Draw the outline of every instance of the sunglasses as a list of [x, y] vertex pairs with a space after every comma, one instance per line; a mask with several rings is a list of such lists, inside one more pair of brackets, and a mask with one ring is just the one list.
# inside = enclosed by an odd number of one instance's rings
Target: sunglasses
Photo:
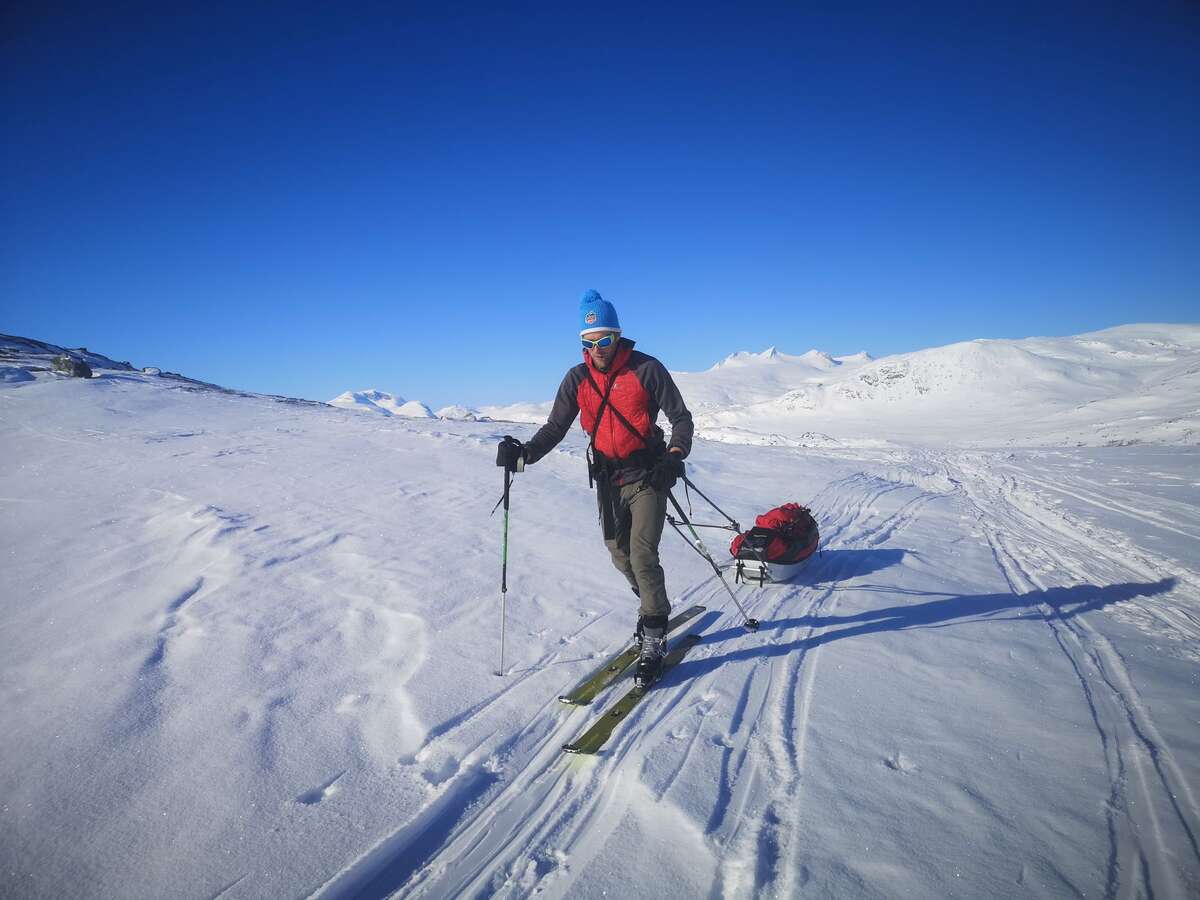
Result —
[[593, 341], [585, 338], [581, 338], [583, 348], [588, 350], [593, 349], [601, 349], [609, 347], [618, 337], [614, 334], [610, 333], [599, 339]]

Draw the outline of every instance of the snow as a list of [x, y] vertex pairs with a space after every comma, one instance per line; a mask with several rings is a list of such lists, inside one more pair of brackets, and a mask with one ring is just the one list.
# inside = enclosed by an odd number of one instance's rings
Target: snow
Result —
[[435, 418], [433, 412], [422, 402], [415, 400], [406, 401], [401, 397], [375, 389], [359, 391], [347, 391], [330, 401], [328, 405], [356, 411], [411, 418]]
[[[528, 439], [539, 420], [538, 403], [502, 423], [400, 416], [401, 398], [365, 398], [387, 414], [351, 415], [327, 405], [235, 392], [89, 355], [96, 377], [76, 380], [49, 372], [50, 345], [0, 338], [0, 365], [29, 377], [0, 379], [0, 738], [5, 894], [20, 897], [606, 897], [787, 897], [1195, 896], [1200, 888], [1200, 556], [1200, 450], [1194, 445], [1200, 328], [1145, 324], [1071, 338], [974, 342], [878, 360], [753, 353], [679, 380], [705, 421], [688, 470], [703, 490], [742, 523], [788, 499], [813, 507], [825, 549], [789, 583], [736, 590], [763, 628], [749, 635], [711, 568], [669, 531], [661, 548], [674, 605], [706, 604], [701, 643], [634, 712], [595, 759], [560, 753], [620, 691], [573, 710], [554, 699], [629, 639], [636, 608], [600, 543], [579, 430], [514, 482], [509, 533], [506, 675], [497, 677], [501, 531], [495, 443], [504, 432]], [[725, 532], [705, 531], [705, 543], [726, 563]], [[782, 396], [805, 390], [814, 405], [786, 408]], [[693, 495], [696, 521], [720, 521]]]
[[479, 412], [488, 418], [496, 421], [529, 423], [539, 425], [545, 422], [553, 406], [553, 401], [543, 401], [541, 402], [523, 402], [505, 405], [487, 405], [479, 407]]
[[477, 411], [465, 406], [454, 404], [440, 409], [436, 412], [436, 416], [441, 419], [446, 419], [466, 421], [479, 421], [487, 419]]
[[696, 418], [698, 432], [711, 440], [726, 440], [731, 429], [800, 441], [809, 433], [828, 434], [846, 444], [973, 447], [1066, 445], [1097, 446], [1137, 443], [1200, 444], [1200, 325], [1130, 325], [1074, 337], [971, 341], [873, 360], [866, 354], [837, 358], [815, 351], [792, 357], [771, 348], [759, 354], [737, 353], [704, 373], [673, 373]]

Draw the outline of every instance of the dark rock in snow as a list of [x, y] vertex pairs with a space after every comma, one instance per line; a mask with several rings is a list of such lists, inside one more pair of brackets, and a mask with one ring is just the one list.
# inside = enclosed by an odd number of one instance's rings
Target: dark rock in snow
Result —
[[93, 377], [92, 369], [87, 363], [64, 354], [53, 359], [52, 368], [55, 372], [73, 377], [88, 378]]

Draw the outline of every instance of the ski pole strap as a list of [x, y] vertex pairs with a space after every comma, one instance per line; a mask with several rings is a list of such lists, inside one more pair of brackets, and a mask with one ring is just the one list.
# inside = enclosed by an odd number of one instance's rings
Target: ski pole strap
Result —
[[505, 489], [493, 508], [493, 509], [489, 515], [493, 515], [500, 506], [505, 503], [509, 496], [510, 488], [507, 484]]

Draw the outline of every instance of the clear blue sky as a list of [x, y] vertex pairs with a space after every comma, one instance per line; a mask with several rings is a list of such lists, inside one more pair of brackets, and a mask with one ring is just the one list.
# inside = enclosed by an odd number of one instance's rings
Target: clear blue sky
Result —
[[376, 387], [437, 405], [550, 399], [566, 367], [578, 361], [577, 297], [592, 286], [616, 304], [628, 335], [675, 370], [702, 370], [736, 349], [893, 353], [965, 339], [1075, 333], [1134, 321], [1200, 321], [1200, 8], [1194, 3], [827, 4], [835, 13], [742, 4], [660, 6], [596, 4], [583, 13], [554, 4], [93, 4], [83, 7], [16, 1], [0, 13], [0, 330], [90, 349], [241, 388], [327, 400], [343, 390]]

